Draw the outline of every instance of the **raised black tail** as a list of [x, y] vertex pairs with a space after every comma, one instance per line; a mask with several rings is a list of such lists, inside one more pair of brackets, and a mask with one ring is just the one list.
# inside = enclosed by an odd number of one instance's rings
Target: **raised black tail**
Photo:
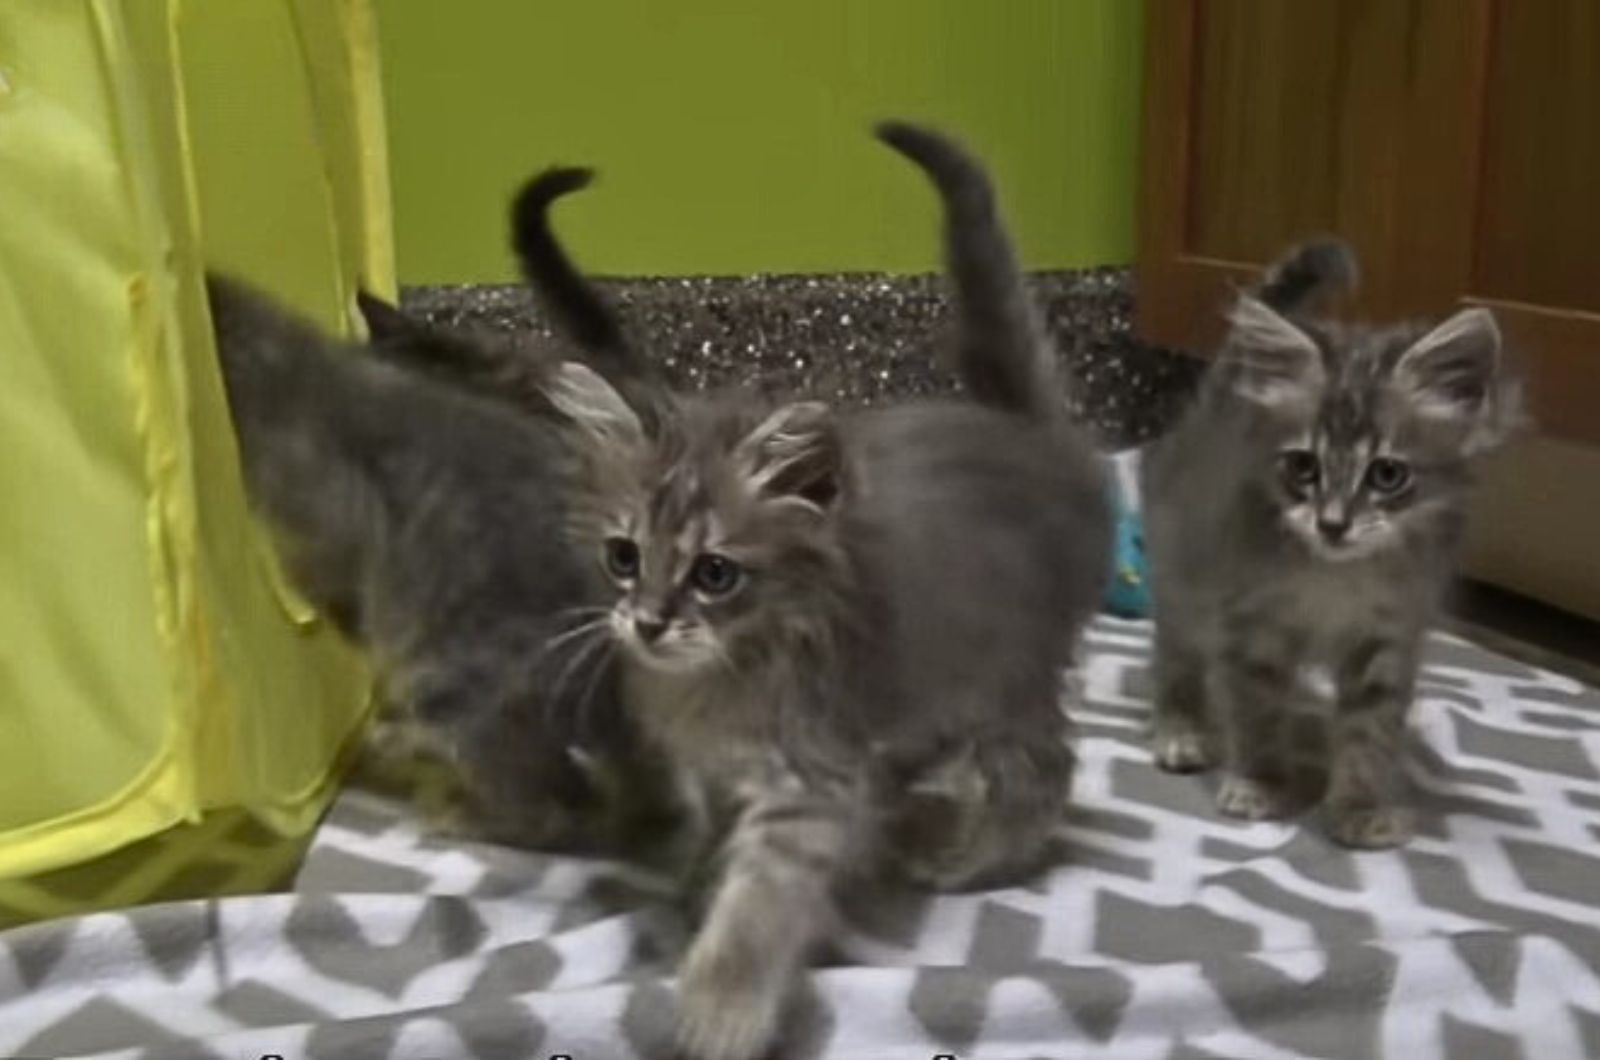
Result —
[[547, 169], [530, 179], [515, 198], [511, 215], [513, 247], [519, 257], [527, 280], [559, 323], [580, 346], [595, 356], [613, 362], [612, 368], [631, 367], [633, 357], [618, 322], [611, 309], [576, 268], [550, 228], [549, 208], [557, 199], [592, 184], [595, 175], [592, 169], [556, 166]]
[[425, 324], [368, 292], [360, 292], [357, 300], [373, 339], [373, 352], [386, 360], [541, 414], [550, 409], [546, 388], [556, 353], [575, 354], [630, 397], [648, 394], [656, 383], [654, 368], [631, 347], [610, 307], [579, 273], [552, 232], [547, 215], [552, 202], [591, 183], [595, 176], [590, 169], [554, 166], [529, 179], [517, 196], [511, 210], [511, 242], [521, 261], [527, 282], [576, 350], [545, 351], [492, 337], [469, 335]]
[[1295, 247], [1267, 269], [1256, 293], [1261, 301], [1278, 312], [1291, 313], [1314, 311], [1326, 300], [1353, 292], [1359, 283], [1359, 271], [1353, 250], [1347, 243], [1334, 237], [1317, 237]]
[[875, 127], [878, 138], [917, 165], [929, 176], [943, 199], [945, 218], [944, 236], [946, 265], [954, 287], [958, 336], [955, 370], [976, 401], [998, 408], [1042, 419], [1054, 419], [1065, 409], [1052, 353], [997, 207], [991, 183], [981, 164], [956, 143], [933, 131], [898, 121], [887, 121]]

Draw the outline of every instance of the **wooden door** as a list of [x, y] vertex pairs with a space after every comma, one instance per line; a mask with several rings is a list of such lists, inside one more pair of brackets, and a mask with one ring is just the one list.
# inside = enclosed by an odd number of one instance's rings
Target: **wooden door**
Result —
[[1335, 232], [1355, 244], [1365, 273], [1357, 311], [1375, 318], [1441, 313], [1468, 301], [1493, 307], [1528, 369], [1532, 405], [1541, 433], [1566, 441], [1600, 446], [1600, 3], [1582, 0], [1148, 0], [1137, 320], [1141, 338], [1199, 352], [1214, 346], [1230, 291], [1292, 243], [1319, 232]]

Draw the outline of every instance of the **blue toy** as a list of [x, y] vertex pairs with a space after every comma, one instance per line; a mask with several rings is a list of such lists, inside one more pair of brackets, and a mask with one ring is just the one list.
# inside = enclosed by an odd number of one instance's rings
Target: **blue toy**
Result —
[[1106, 591], [1104, 610], [1117, 617], [1128, 619], [1147, 618], [1150, 612], [1147, 564], [1142, 533], [1142, 519], [1134, 504], [1133, 467], [1137, 461], [1137, 453], [1124, 453], [1114, 458], [1118, 474], [1113, 477], [1113, 507], [1115, 527], [1112, 577]]

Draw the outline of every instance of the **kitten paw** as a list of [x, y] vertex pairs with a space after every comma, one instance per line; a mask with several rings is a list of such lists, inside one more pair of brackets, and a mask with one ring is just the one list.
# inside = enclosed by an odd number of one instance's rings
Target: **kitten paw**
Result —
[[1339, 844], [1356, 849], [1385, 849], [1403, 845], [1411, 839], [1415, 830], [1415, 816], [1409, 808], [1395, 805], [1380, 806], [1365, 803], [1352, 805], [1328, 805], [1327, 810], [1330, 837]]
[[691, 1060], [755, 1060], [764, 1055], [777, 1033], [784, 998], [757, 969], [748, 975], [736, 976], [729, 965], [705, 957], [702, 947], [692, 947], [680, 978], [676, 1042], [682, 1056]]
[[1158, 728], [1152, 740], [1152, 753], [1158, 767], [1168, 772], [1181, 773], [1190, 773], [1208, 770], [1213, 764], [1211, 753], [1204, 735], [1190, 728]]
[[1216, 795], [1216, 806], [1219, 812], [1230, 817], [1253, 821], [1265, 820], [1283, 816], [1286, 810], [1286, 800], [1281, 792], [1257, 780], [1230, 774], [1224, 777]]

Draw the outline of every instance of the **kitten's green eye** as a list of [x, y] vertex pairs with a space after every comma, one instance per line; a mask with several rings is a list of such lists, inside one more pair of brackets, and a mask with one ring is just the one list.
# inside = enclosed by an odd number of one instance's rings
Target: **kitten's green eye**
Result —
[[1412, 477], [1410, 467], [1401, 460], [1388, 457], [1378, 457], [1370, 462], [1367, 468], [1366, 477], [1369, 487], [1378, 493], [1393, 494], [1400, 492], [1410, 483]]
[[1308, 449], [1285, 449], [1280, 455], [1280, 467], [1285, 480], [1297, 488], [1308, 488], [1315, 485], [1320, 475], [1320, 464], [1315, 454]]
[[716, 553], [706, 553], [696, 557], [690, 572], [690, 579], [696, 589], [710, 596], [721, 596], [732, 592], [739, 584], [743, 575], [742, 568], [732, 560]]
[[604, 560], [607, 571], [617, 580], [629, 580], [637, 577], [640, 569], [640, 553], [637, 545], [629, 539], [618, 537], [606, 539], [603, 546]]

